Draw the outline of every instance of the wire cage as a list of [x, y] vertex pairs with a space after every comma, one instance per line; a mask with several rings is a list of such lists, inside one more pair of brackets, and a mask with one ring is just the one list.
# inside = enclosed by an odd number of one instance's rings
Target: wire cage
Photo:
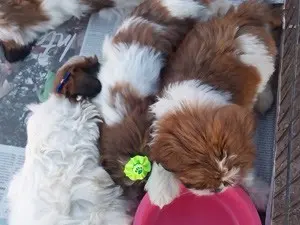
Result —
[[286, 0], [284, 4], [283, 21], [283, 27], [281, 37], [280, 46], [278, 78], [277, 108], [275, 140], [275, 149], [274, 166], [272, 184], [272, 191], [271, 206], [268, 213], [266, 224], [279, 225], [300, 225], [300, 58], [299, 44], [300, 40], [300, 0]]

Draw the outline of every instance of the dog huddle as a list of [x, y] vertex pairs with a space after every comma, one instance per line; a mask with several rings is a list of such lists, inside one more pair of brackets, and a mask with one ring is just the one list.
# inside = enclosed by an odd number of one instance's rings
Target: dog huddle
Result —
[[[97, 58], [76, 56], [72, 58], [58, 70], [52, 95], [46, 102], [28, 107], [32, 113], [28, 120], [27, 129], [28, 139], [24, 166], [15, 176], [10, 184], [8, 196], [10, 209], [9, 225], [31, 224], [79, 224], [130, 225], [136, 208], [146, 190], [152, 203], [162, 208], [179, 196], [180, 185], [183, 185], [196, 195], [210, 195], [225, 191], [230, 186], [241, 185], [248, 191], [255, 188], [256, 179], [253, 173], [255, 150], [253, 139], [255, 127], [254, 106], [259, 104], [262, 114], [272, 103], [268, 82], [273, 73], [277, 51], [271, 30], [281, 23], [269, 6], [255, 1], [245, 2], [238, 6], [232, 6], [225, 0], [204, 1], [196, 0], [145, 0], [138, 5], [139, 1], [123, 1], [137, 5], [112, 37], [107, 37], [103, 45], [103, 64], [99, 65]], [[23, 39], [17, 39], [18, 34], [6, 33], [0, 23], [0, 38], [4, 44], [12, 41], [19, 45], [27, 44], [35, 38], [39, 30], [18, 30]], [[57, 12], [64, 13], [54, 6], [59, 1], [33, 0], [27, 4], [39, 3], [40, 8], [50, 3]], [[68, 2], [86, 2], [99, 6], [96, 1], [74, 1]], [[261, 204], [255, 202], [260, 209], [264, 208], [266, 201]], [[58, 24], [48, 21], [50, 28]], [[62, 20], [73, 14], [58, 17]], [[111, 6], [109, 1], [99, 1]], [[31, 39], [26, 37], [32, 31]], [[47, 18], [57, 18], [53, 14]], [[40, 27], [43, 22], [33, 26]]]

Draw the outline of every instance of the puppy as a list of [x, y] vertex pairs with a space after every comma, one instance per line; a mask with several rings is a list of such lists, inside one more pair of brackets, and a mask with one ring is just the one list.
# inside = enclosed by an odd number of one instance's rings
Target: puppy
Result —
[[[23, 167], [14, 177], [10, 185], [8, 195], [10, 212], [9, 219], [9, 225], [47, 225], [76, 224], [127, 225], [131, 224], [132, 218], [125, 213], [129, 206], [121, 197], [122, 189], [113, 182], [108, 174], [99, 164], [99, 156], [98, 147], [100, 116], [98, 109], [88, 100], [101, 91], [101, 85], [96, 76], [99, 62], [93, 58], [78, 57], [70, 59], [57, 73], [54, 92], [45, 103], [30, 106], [32, 113], [28, 120], [27, 127], [28, 141], [26, 147], [25, 163]], [[90, 68], [95, 68], [94, 73], [90, 73]], [[81, 100], [76, 100], [81, 95]]]
[[[106, 38], [103, 49], [104, 55], [104, 62], [102, 66], [99, 78], [103, 86], [103, 90], [98, 97], [94, 98], [94, 103], [98, 105], [103, 115], [104, 122], [101, 132], [100, 144], [101, 164], [111, 176], [114, 181], [123, 187], [126, 195], [133, 199], [139, 200], [144, 195], [144, 188], [146, 177], [137, 179], [132, 179], [124, 174], [124, 170], [125, 166], [131, 158], [138, 155], [143, 156], [148, 156], [149, 152], [150, 128], [153, 119], [149, 114], [149, 107], [154, 101], [154, 97], [159, 89], [160, 81], [160, 73], [169, 55], [173, 52], [197, 19], [206, 19], [210, 17], [212, 13], [208, 5], [203, 4], [199, 1], [189, 0], [146, 0], [133, 11], [132, 16], [125, 20], [116, 33], [112, 38]], [[185, 10], [178, 10], [183, 6]]]
[[153, 139], [151, 143], [151, 160], [155, 161], [150, 177], [146, 185], [151, 201], [160, 207], [168, 204], [179, 195], [181, 183], [197, 195], [207, 195], [222, 192], [228, 187], [240, 184], [252, 185], [253, 176], [252, 172], [255, 155], [255, 147], [253, 141], [253, 137], [255, 125], [252, 110], [258, 94], [262, 93], [269, 79], [274, 71], [275, 57], [277, 53], [274, 41], [269, 28], [273, 20], [271, 10], [266, 5], [252, 1], [241, 4], [236, 8], [231, 8], [223, 18], [214, 18], [206, 22], [199, 22], [188, 34], [172, 58], [163, 76], [163, 88], [156, 103], [151, 106], [151, 110], [155, 117], [153, 128]]
[[3, 48], [6, 57], [8, 61], [13, 62], [24, 59], [31, 52], [31, 47], [36, 39], [40, 34], [52, 29], [53, 29], [73, 16], [79, 18], [88, 13], [109, 7], [133, 7], [139, 4], [143, 0], [2, 0], [0, 4], [0, 42]]

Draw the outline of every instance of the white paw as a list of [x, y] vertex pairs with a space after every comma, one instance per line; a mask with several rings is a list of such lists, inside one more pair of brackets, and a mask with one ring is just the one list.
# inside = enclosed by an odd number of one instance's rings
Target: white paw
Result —
[[248, 193], [251, 199], [255, 205], [257, 209], [261, 210], [262, 211], [266, 211], [267, 205], [268, 205], [270, 190], [270, 186], [264, 181], [257, 177], [253, 177], [252, 181], [246, 180], [243, 185], [244, 188]]
[[257, 209], [264, 211], [266, 211], [269, 199], [270, 189], [269, 185], [263, 181], [256, 181], [255, 184], [255, 186], [249, 190], [249, 194], [251, 198]]
[[176, 197], [173, 196], [167, 193], [161, 193], [157, 191], [150, 191], [151, 189], [148, 191], [149, 197], [149, 198], [152, 204], [157, 206], [162, 209], [164, 206], [170, 204]]
[[262, 114], [263, 115], [270, 109], [273, 103], [274, 99], [274, 98], [271, 86], [268, 84], [267, 84], [263, 92], [258, 95], [255, 105], [255, 110]]
[[175, 178], [173, 174], [165, 170], [162, 166], [155, 163], [154, 163], [152, 167], [152, 171], [150, 176], [146, 184], [145, 188], [148, 193], [151, 203], [161, 208], [162, 208], [166, 205], [170, 204], [175, 198], [179, 196], [180, 192], [180, 182]]

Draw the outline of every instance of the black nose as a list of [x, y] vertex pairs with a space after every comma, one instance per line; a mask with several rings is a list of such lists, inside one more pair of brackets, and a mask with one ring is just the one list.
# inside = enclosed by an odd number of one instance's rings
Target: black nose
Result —
[[96, 97], [101, 91], [102, 89], [102, 85], [100, 81], [96, 78], [92, 79], [95, 81], [86, 89], [88, 89], [90, 90], [87, 90], [86, 95], [87, 97], [92, 98]]
[[217, 188], [213, 191], [216, 193], [219, 193], [223, 190], [221, 188]]

